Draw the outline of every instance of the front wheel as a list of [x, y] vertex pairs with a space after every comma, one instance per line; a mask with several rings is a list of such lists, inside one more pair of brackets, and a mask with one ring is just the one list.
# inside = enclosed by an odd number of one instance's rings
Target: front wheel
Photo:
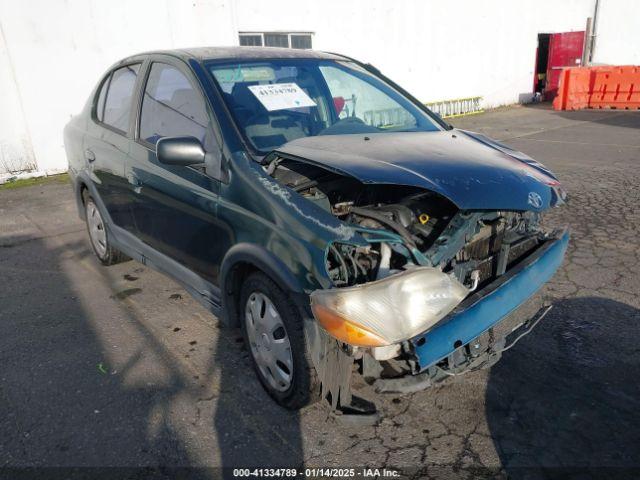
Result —
[[307, 351], [303, 328], [303, 320], [297, 307], [279, 287], [268, 277], [262, 273], [258, 272], [250, 275], [242, 286], [240, 309], [243, 335], [250, 352], [254, 369], [264, 388], [277, 403], [288, 409], [298, 409], [319, 399], [317, 377]]

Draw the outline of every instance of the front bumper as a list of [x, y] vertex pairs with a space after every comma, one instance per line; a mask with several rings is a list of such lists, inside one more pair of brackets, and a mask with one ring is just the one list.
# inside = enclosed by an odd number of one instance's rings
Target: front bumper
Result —
[[414, 357], [413, 373], [418, 374], [446, 358], [461, 346], [466, 345], [493, 327], [533, 296], [554, 274], [562, 263], [569, 239], [569, 233], [566, 229], [556, 233], [552, 239], [548, 240], [530, 256], [492, 283], [465, 300], [436, 326], [408, 341]]

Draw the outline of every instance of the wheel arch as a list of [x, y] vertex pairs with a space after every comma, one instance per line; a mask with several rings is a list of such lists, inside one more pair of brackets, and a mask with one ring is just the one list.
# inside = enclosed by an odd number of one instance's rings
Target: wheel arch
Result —
[[223, 308], [223, 324], [230, 326], [239, 327], [239, 299], [243, 281], [253, 272], [260, 271], [270, 277], [282, 290], [292, 293], [294, 297], [299, 298], [307, 296], [300, 282], [286, 264], [263, 246], [249, 243], [240, 243], [233, 246], [226, 255], [222, 263], [220, 271], [220, 283]]
[[92, 197], [97, 198], [97, 193], [89, 177], [81, 172], [76, 178], [74, 184], [74, 190], [77, 208], [79, 217], [84, 221], [85, 219], [85, 192], [88, 192]]

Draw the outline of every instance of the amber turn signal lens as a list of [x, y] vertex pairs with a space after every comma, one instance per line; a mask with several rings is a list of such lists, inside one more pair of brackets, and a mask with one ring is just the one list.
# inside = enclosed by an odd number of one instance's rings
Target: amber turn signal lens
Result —
[[312, 309], [315, 317], [324, 329], [332, 336], [340, 341], [354, 346], [371, 347], [385, 346], [390, 344], [379, 336], [365, 329], [350, 322], [341, 316], [321, 305], [312, 305]]

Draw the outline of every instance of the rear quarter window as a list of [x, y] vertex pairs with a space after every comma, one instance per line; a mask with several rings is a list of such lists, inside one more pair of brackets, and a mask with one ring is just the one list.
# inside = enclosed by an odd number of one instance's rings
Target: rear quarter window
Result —
[[128, 131], [129, 121], [132, 105], [132, 100], [137, 77], [140, 68], [140, 64], [133, 64], [114, 70], [110, 79], [104, 83], [99, 95], [96, 113], [98, 120], [124, 133]]
[[111, 75], [108, 75], [101, 85], [100, 91], [97, 99], [96, 108], [96, 118], [101, 122], [103, 121], [105, 100], [110, 81]]

